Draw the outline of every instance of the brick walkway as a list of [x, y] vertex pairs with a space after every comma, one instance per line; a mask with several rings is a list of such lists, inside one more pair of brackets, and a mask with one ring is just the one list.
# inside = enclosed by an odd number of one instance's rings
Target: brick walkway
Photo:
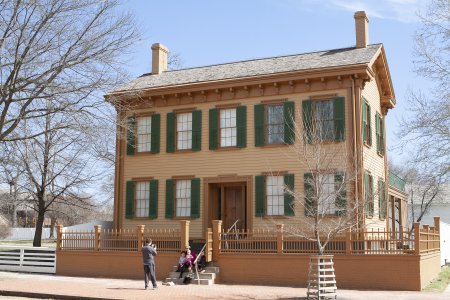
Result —
[[[143, 281], [96, 278], [69, 277], [49, 275], [27, 274], [7, 272], [0, 272], [0, 295], [24, 296], [45, 299], [47, 295], [57, 295], [57, 299], [168, 299], [181, 299], [185, 300], [194, 299], [230, 299], [234, 300], [245, 299], [280, 299], [284, 300], [305, 299], [307, 289], [301, 288], [236, 285], [225, 285], [219, 284], [208, 286], [189, 285], [185, 286], [163, 286], [160, 281], [158, 290], [143, 290]], [[390, 291], [372, 291], [338, 290], [338, 299], [349, 300], [358, 300], [362, 299], [379, 300], [391, 299], [400, 300], [407, 300], [450, 299], [450, 285], [444, 294], [435, 293]]]

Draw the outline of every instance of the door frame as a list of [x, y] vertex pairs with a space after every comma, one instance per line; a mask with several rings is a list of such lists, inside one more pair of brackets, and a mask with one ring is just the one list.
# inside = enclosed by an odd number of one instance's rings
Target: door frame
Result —
[[204, 178], [203, 193], [203, 236], [205, 236], [208, 227], [209, 217], [210, 190], [210, 184], [217, 184], [240, 183], [244, 183], [246, 186], [246, 205], [247, 209], [246, 218], [247, 230], [252, 230], [253, 228], [253, 189], [253, 176], [222, 175], [224, 176], [212, 177]]

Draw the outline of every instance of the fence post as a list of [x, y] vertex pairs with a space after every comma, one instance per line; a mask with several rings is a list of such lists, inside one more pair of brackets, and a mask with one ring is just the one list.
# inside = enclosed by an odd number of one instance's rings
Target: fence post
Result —
[[181, 250], [184, 250], [187, 245], [188, 247], [189, 243], [189, 239], [190, 221], [188, 220], [181, 220], [180, 222], [181, 240], [181, 246], [180, 244]]
[[346, 230], [345, 236], [346, 240], [345, 239], [346, 247], [346, 255], [350, 255], [351, 253], [351, 231], [350, 228], [347, 232]]
[[284, 224], [278, 224], [276, 225], [277, 229], [277, 252], [278, 254], [282, 254], [283, 252], [283, 232]]
[[206, 245], [205, 249], [206, 261], [208, 261], [208, 262], [212, 260], [212, 241], [212, 230], [211, 228], [207, 228], [206, 237]]
[[414, 226], [414, 234], [415, 250], [415, 254], [418, 255], [420, 254], [420, 223], [416, 223], [415, 221]]
[[434, 217], [434, 227], [438, 233], [439, 231], [440, 233], [440, 217], [438, 216], [436, 217]]
[[95, 251], [99, 251], [100, 245], [100, 239], [101, 225], [94, 225], [95, 231], [95, 243], [94, 247]]
[[145, 225], [137, 225], [137, 229], [136, 227], [137, 233], [137, 250], [139, 253], [142, 249], [143, 244], [143, 240]]
[[213, 261], [217, 261], [218, 257], [220, 253], [220, 236], [222, 229], [222, 221], [220, 220], [213, 220]]
[[426, 244], [427, 254], [429, 251], [430, 247], [429, 242], [430, 230], [429, 225], [423, 225], [423, 228], [426, 232]]
[[62, 225], [58, 225], [56, 226], [57, 232], [57, 241], [56, 250], [61, 250], [62, 248], [62, 231], [63, 227]]

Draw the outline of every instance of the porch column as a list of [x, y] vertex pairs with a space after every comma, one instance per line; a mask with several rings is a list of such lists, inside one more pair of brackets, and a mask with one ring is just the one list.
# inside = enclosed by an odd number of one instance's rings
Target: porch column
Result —
[[181, 244], [180, 246], [183, 251], [187, 245], [188, 247], [189, 243], [189, 239], [190, 221], [188, 220], [181, 220], [180, 223]]
[[220, 220], [213, 220], [213, 256], [212, 260], [216, 262], [220, 253], [220, 236], [222, 229], [222, 221]]

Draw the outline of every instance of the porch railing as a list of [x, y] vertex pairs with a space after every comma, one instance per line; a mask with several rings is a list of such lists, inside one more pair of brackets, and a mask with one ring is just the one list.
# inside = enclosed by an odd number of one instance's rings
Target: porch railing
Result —
[[[58, 227], [57, 251], [140, 251], [145, 238], [151, 238], [156, 245], [159, 253], [177, 253], [189, 243], [189, 221], [182, 220], [179, 229], [163, 229], [147, 228], [142, 224], [133, 229], [111, 230], [102, 230], [98, 224], [93, 231], [62, 231], [62, 227]], [[213, 228], [208, 228], [205, 234], [205, 252], [208, 261], [213, 260], [216, 255], [225, 254], [280, 254], [284, 255], [295, 254], [311, 254], [318, 253], [318, 248], [315, 241], [291, 233], [285, 230], [283, 224], [278, 224], [274, 229], [254, 230], [240, 230], [226, 231], [222, 229], [222, 221], [213, 221]], [[415, 222], [412, 234], [406, 233], [398, 234], [386, 231], [376, 230], [349, 231], [330, 240], [324, 250], [325, 254], [366, 255], [382, 254], [415, 255], [440, 252], [439, 217], [435, 217], [433, 226], [421, 225]]]

